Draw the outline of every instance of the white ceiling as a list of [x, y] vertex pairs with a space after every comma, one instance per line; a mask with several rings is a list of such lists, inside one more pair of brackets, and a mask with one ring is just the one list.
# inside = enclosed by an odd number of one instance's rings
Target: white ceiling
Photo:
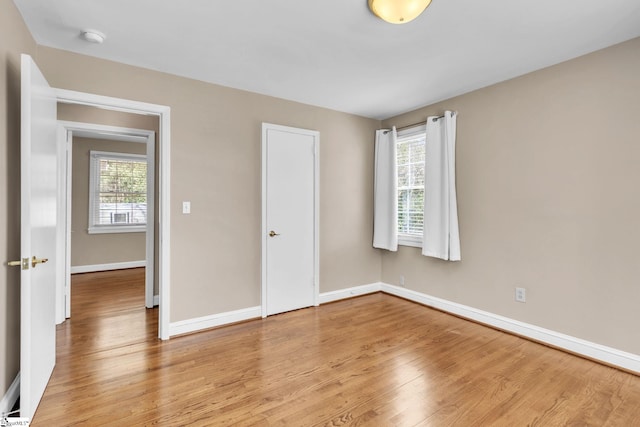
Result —
[[[405, 25], [390, 25], [372, 15], [365, 0], [14, 0], [38, 44], [117, 61], [200, 80], [373, 118], [382, 119], [563, 61], [640, 35], [640, 0], [434, 0], [422, 16]], [[107, 35], [103, 45], [88, 44], [78, 37], [84, 28], [98, 29]]]

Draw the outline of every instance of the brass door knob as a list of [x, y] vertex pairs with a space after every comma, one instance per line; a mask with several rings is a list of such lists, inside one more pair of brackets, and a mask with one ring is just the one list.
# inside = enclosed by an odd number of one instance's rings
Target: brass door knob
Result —
[[271, 230], [269, 233], [269, 236], [272, 237], [280, 235], [281, 234], [274, 232], [276, 231]]
[[28, 270], [30, 267], [30, 259], [28, 258], [23, 258], [23, 259], [15, 261], [11, 261], [7, 262], [7, 266], [16, 266], [21, 267], [22, 270]]
[[48, 262], [48, 258], [38, 258], [34, 255], [31, 259], [27, 258], [23, 258], [22, 260], [15, 261], [11, 261], [7, 262], [7, 266], [21, 266], [23, 270], [29, 270], [30, 266], [34, 268], [39, 264], [43, 264]]

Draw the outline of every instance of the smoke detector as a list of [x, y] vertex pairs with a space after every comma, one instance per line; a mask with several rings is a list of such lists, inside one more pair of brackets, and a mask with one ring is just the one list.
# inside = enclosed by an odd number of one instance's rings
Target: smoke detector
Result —
[[99, 44], [103, 43], [106, 37], [102, 32], [96, 30], [88, 29], [87, 30], [83, 30], [80, 35], [82, 39], [88, 42], [92, 43]]

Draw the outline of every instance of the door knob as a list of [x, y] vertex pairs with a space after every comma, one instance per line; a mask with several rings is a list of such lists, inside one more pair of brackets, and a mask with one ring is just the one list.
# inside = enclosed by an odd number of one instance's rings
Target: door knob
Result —
[[33, 256], [32, 259], [31, 263], [34, 268], [36, 267], [36, 265], [41, 263], [43, 264], [47, 262], [48, 262], [48, 258], [38, 258], [35, 256]]
[[281, 234], [274, 232], [276, 231], [271, 230], [269, 233], [269, 236], [272, 237], [280, 235]]
[[11, 261], [7, 262], [7, 266], [21, 266], [23, 270], [28, 270], [29, 268], [29, 264], [31, 264], [31, 266], [35, 268], [37, 264], [43, 264], [47, 262], [48, 262], [48, 258], [38, 258], [34, 256], [33, 256], [31, 260], [28, 258], [24, 258], [21, 260], [15, 261]]
[[12, 261], [7, 262], [7, 266], [21, 266], [23, 271], [24, 270], [28, 270], [30, 266], [29, 265], [30, 258], [23, 258], [22, 260]]

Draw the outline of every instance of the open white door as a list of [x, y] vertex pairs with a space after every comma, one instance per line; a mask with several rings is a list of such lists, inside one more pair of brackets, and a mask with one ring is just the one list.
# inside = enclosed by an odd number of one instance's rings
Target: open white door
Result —
[[319, 137], [319, 132], [264, 123], [263, 127], [262, 144], [263, 170], [263, 198], [262, 311], [263, 316], [289, 311], [318, 304], [318, 164], [317, 153]]
[[22, 55], [21, 68], [21, 264], [21, 334], [20, 409], [21, 417], [32, 418], [43, 394], [55, 365], [55, 289], [57, 277], [56, 270], [56, 224], [58, 185], [58, 163], [56, 139], [56, 110], [57, 102], [55, 93], [29, 55]]

